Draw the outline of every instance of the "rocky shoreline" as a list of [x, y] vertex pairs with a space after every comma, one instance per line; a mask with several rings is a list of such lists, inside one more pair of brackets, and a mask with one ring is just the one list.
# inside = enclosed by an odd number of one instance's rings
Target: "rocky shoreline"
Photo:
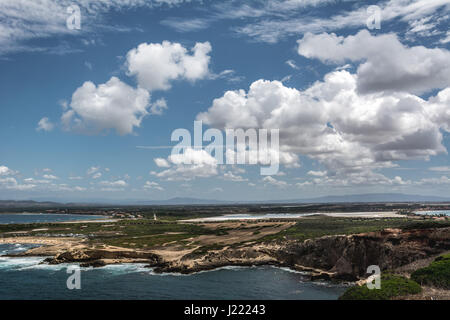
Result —
[[188, 274], [230, 266], [256, 266], [269, 265], [289, 268], [294, 270], [308, 272], [313, 280], [319, 279], [343, 281], [355, 281], [365, 278], [367, 267], [371, 265], [378, 265], [382, 271], [387, 270], [393, 270], [412, 263], [450, 250], [450, 227], [413, 230], [388, 229], [378, 232], [350, 235], [336, 235], [301, 241], [285, 240], [272, 243], [255, 243], [198, 253], [193, 250], [188, 250], [177, 252], [166, 250], [139, 250], [116, 247], [93, 248], [81, 243], [74, 244], [73, 239], [71, 245], [65, 245], [63, 240], [57, 244], [48, 244], [42, 247], [32, 249], [20, 254], [10, 256], [47, 256], [44, 262], [49, 264], [78, 263], [83, 267], [101, 267], [109, 264], [130, 263], [144, 263], [156, 273], [175, 273]]

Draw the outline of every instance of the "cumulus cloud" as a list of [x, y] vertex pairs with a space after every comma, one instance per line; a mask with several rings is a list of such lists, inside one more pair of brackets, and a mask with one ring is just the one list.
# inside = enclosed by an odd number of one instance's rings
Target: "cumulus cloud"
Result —
[[66, 129], [89, 133], [98, 133], [107, 130], [114, 129], [119, 135], [132, 134], [135, 127], [140, 127], [142, 120], [148, 113], [150, 96], [148, 92], [141, 88], [134, 89], [117, 78], [113, 77], [107, 82], [97, 86], [93, 83], [89, 81], [86, 82], [74, 92], [69, 108], [64, 113], [62, 117], [62, 121]]
[[36, 129], [38, 131], [46, 131], [48, 132], [53, 130], [54, 126], [54, 124], [48, 119], [50, 118], [44, 117], [38, 123], [38, 125]]
[[170, 180], [168, 181], [183, 180], [188, 181], [197, 178], [205, 178], [218, 175], [218, 165], [217, 160], [204, 150], [198, 150], [190, 148], [186, 148], [183, 153], [170, 155], [167, 159], [162, 159], [160, 158], [154, 159], [158, 166], [163, 167], [169, 166], [169, 168], [160, 172], [152, 172], [151, 174], [163, 179]]
[[224, 173], [223, 178], [225, 180], [236, 182], [242, 182], [247, 181], [249, 180], [239, 175], [237, 175], [230, 171]]
[[6, 166], [0, 165], [0, 176], [7, 176], [16, 174], [17, 173]]
[[339, 172], [334, 175], [328, 175], [319, 176], [303, 182], [297, 183], [296, 186], [300, 188], [313, 186], [320, 187], [335, 187], [340, 188], [344, 187], [365, 186], [380, 186], [399, 187], [413, 184], [413, 182], [409, 180], [405, 181], [402, 177], [397, 176], [390, 178], [380, 173], [374, 172], [369, 169], [362, 169], [364, 170], [349, 172]]
[[98, 179], [102, 177], [102, 173], [98, 172], [92, 175], [92, 179]]
[[[82, 133], [94, 134], [101, 133], [114, 129], [120, 135], [132, 134], [134, 129], [140, 127], [142, 120], [148, 115], [161, 115], [168, 108], [166, 99], [162, 98], [152, 103], [150, 101], [150, 92], [156, 90], [170, 90], [172, 80], [185, 80], [193, 82], [206, 78], [210, 75], [209, 68], [211, 46], [209, 42], [197, 43], [190, 51], [180, 44], [166, 41], [161, 43], [143, 43], [128, 52], [126, 64], [129, 76], [136, 77], [138, 84], [138, 88], [133, 88], [116, 77], [112, 77], [109, 81], [103, 84], [95, 85], [92, 81], [87, 81], [73, 93], [70, 105], [66, 105], [61, 119], [64, 129]], [[46, 117], [40, 121], [40, 128], [47, 130], [51, 125]]]
[[87, 175], [91, 175], [99, 171], [100, 169], [100, 167], [98, 167], [92, 166], [94, 167], [90, 167], [87, 171], [87, 173], [86, 171]]
[[4, 188], [4, 189], [20, 191], [29, 190], [36, 188], [36, 184], [20, 184], [16, 179], [16, 178], [10, 176], [6, 177], [1, 177], [0, 175], [0, 187]]
[[344, 37], [326, 33], [318, 34], [307, 33], [298, 43], [298, 53], [308, 58], [315, 58], [328, 63], [344, 63], [350, 61], [360, 63], [357, 72], [357, 80], [358, 90], [363, 93], [383, 91], [404, 91], [418, 94], [428, 92], [434, 89], [440, 89], [448, 87], [450, 83], [450, 51], [438, 48], [430, 49], [422, 46], [408, 47], [402, 44], [395, 34], [386, 34], [373, 36], [365, 29], [353, 36]]
[[100, 184], [101, 185], [112, 187], [124, 187], [128, 186], [127, 182], [126, 182], [123, 180], [119, 180], [115, 181], [101, 181]]
[[55, 180], [59, 179], [57, 176], [49, 174], [45, 174], [44, 176], [43, 174], [43, 178], [49, 180]]
[[151, 189], [162, 191], [164, 191], [164, 188], [160, 186], [157, 182], [146, 181], [145, 185], [142, 187], [147, 190], [153, 190]]
[[163, 98], [159, 99], [151, 104], [150, 113], [151, 114], [158, 115], [162, 115], [165, 110], [168, 109], [167, 103], [165, 99]]
[[353, 174], [351, 181], [357, 183], [358, 179], [375, 181], [385, 179], [370, 171], [382, 168], [393, 167], [398, 160], [426, 160], [430, 157], [447, 152], [442, 142], [442, 129], [450, 131], [450, 89], [445, 89], [427, 100], [406, 92], [378, 92], [361, 94], [358, 89], [358, 75], [343, 70], [329, 73], [321, 81], [302, 91], [284, 86], [281, 82], [261, 80], [255, 81], [247, 92], [243, 90], [227, 91], [222, 97], [215, 99], [208, 111], [198, 115], [198, 119], [213, 127], [220, 128], [251, 128], [280, 129], [280, 150], [289, 154], [305, 155], [324, 164], [327, 169], [327, 175], [341, 178]]
[[26, 178], [25, 180], [24, 178], [24, 182], [30, 184], [48, 184], [52, 182], [50, 180], [46, 180], [30, 178]]
[[266, 184], [274, 186], [281, 188], [284, 188], [288, 186], [288, 185], [289, 184], [284, 181], [278, 180], [272, 177], [272, 176], [268, 176], [262, 179], [262, 181]]
[[163, 158], [155, 158], [154, 160], [155, 164], [159, 167], [163, 167], [166, 168], [170, 167], [170, 162]]
[[309, 171], [307, 174], [311, 176], [321, 177], [326, 176], [327, 172], [325, 171]]
[[100, 188], [101, 191], [108, 192], [112, 192], [123, 191], [128, 185], [128, 183], [126, 181], [122, 180], [118, 180], [114, 181], [103, 181], [99, 182], [99, 185], [103, 187]]
[[184, 79], [193, 82], [207, 77], [209, 73], [209, 67], [211, 46], [209, 42], [197, 43], [190, 51], [178, 43], [174, 43], [167, 41], [160, 43], [143, 43], [128, 52], [127, 57], [127, 61], [128, 75], [136, 77], [140, 87], [144, 88], [150, 91], [159, 90], [166, 90], [170, 89], [172, 81]]

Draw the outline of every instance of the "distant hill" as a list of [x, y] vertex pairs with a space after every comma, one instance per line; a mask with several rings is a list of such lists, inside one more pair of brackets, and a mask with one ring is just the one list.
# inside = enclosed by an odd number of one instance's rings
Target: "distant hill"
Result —
[[305, 204], [310, 203], [361, 203], [394, 202], [450, 202], [450, 198], [431, 196], [410, 195], [400, 194], [362, 194], [338, 196], [327, 196], [314, 198], [300, 199], [277, 200], [257, 201], [250, 201], [246, 202], [242, 201], [226, 201], [202, 199], [190, 198], [175, 198], [159, 201], [139, 201], [138, 204], [145, 205], [207, 205], [205, 204], [214, 205], [247, 204], [270, 203], [296, 204], [297, 203]]
[[0, 208], [17, 208], [38, 207], [54, 207], [60, 205], [60, 204], [53, 202], [39, 202], [30, 200], [28, 201], [24, 201], [4, 200], [0, 200]]
[[450, 202], [450, 198], [434, 196], [409, 195], [397, 193], [380, 193], [376, 194], [362, 194], [338, 196], [326, 196], [314, 198], [300, 199], [275, 200], [261, 201], [225, 201], [206, 199], [176, 197], [166, 200], [119, 200], [111, 201], [105, 200], [97, 201], [91, 200], [87, 203], [75, 202], [69, 203], [65, 203], [50, 201], [41, 201], [25, 200], [21, 201], [9, 200], [0, 200], [0, 208], [23, 208], [40, 207], [44, 208], [65, 207], [77, 207], [119, 205], [140, 205], [145, 206], [168, 205], [216, 205], [251, 204], [297, 204], [320, 203], [375, 203], [416, 202]]
[[315, 198], [306, 199], [298, 200], [291, 200], [283, 201], [285, 204], [290, 202], [294, 203], [298, 202], [303, 203], [360, 203], [383, 202], [450, 202], [450, 198], [434, 196], [409, 195], [397, 193], [381, 193], [379, 194], [359, 194], [355, 195], [333, 196], [327, 196]]

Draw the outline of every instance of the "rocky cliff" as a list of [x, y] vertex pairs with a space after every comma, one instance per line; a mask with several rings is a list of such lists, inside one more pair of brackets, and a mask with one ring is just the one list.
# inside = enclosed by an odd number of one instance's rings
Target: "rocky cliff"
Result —
[[[418, 260], [450, 250], [450, 227], [444, 228], [413, 230], [387, 229], [381, 232], [352, 235], [336, 235], [301, 241], [288, 240], [268, 243], [248, 244], [237, 247], [226, 247], [220, 250], [212, 250], [200, 253], [190, 252], [182, 255], [175, 259], [169, 259], [169, 255], [160, 250], [156, 254], [150, 250], [142, 251], [115, 247], [106, 249], [96, 249], [80, 246], [64, 249], [58, 248], [57, 253], [52, 247], [40, 248], [39, 255], [45, 255], [45, 249], [53, 256], [44, 262], [54, 264], [73, 262], [81, 263], [82, 266], [92, 266], [97, 267], [117, 263], [146, 263], [157, 272], [168, 272], [191, 273], [226, 266], [272, 265], [283, 266], [302, 271], [310, 271], [313, 278], [355, 280], [364, 277], [368, 266], [377, 265], [383, 270], [394, 269]], [[37, 253], [35, 249], [21, 255], [33, 255]]]
[[301, 242], [287, 242], [282, 249], [273, 253], [279, 261], [293, 267], [297, 265], [321, 269], [331, 273], [336, 278], [350, 280], [354, 280], [366, 274], [367, 267], [371, 265], [378, 265], [381, 270], [394, 269], [412, 262], [421, 259], [450, 250], [450, 228], [443, 228], [439, 229], [430, 229], [403, 231], [396, 229], [389, 229], [379, 232], [346, 236], [332, 236]]

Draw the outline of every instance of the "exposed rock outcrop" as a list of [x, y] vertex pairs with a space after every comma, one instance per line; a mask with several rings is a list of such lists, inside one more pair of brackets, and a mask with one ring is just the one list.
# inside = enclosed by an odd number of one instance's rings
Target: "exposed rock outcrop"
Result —
[[124, 250], [116, 249], [118, 250], [104, 249], [76, 249], [62, 252], [51, 258], [47, 258], [44, 262], [50, 264], [57, 264], [73, 262], [77, 262], [83, 267], [93, 266], [94, 267], [100, 267], [108, 264], [121, 263], [147, 263], [158, 264], [162, 262], [161, 257], [152, 253], [130, 250]]
[[450, 249], [450, 227], [440, 229], [431, 229], [404, 231], [397, 229], [389, 229], [379, 232], [346, 236], [346, 235], [329, 236], [303, 241], [287, 241], [277, 244], [261, 244], [238, 248], [228, 248], [208, 252], [201, 255], [189, 254], [178, 260], [163, 263], [158, 265], [154, 272], [167, 272], [190, 273], [226, 266], [272, 265], [285, 266], [296, 270], [310, 272], [312, 280], [321, 279], [336, 279], [353, 281], [365, 276], [368, 266], [373, 265], [379, 266], [381, 270], [393, 269], [430, 256], [444, 252]]
[[381, 270], [393, 269], [430, 256], [444, 252], [450, 249], [450, 228], [443, 228], [439, 229], [430, 229], [403, 231], [396, 229], [390, 229], [380, 232], [347, 236], [329, 236], [302, 242], [288, 242], [280, 249], [273, 253], [279, 261], [290, 266], [298, 265], [320, 269], [334, 273], [334, 278], [349, 280], [355, 280], [366, 274], [367, 267], [371, 265], [378, 265]]

